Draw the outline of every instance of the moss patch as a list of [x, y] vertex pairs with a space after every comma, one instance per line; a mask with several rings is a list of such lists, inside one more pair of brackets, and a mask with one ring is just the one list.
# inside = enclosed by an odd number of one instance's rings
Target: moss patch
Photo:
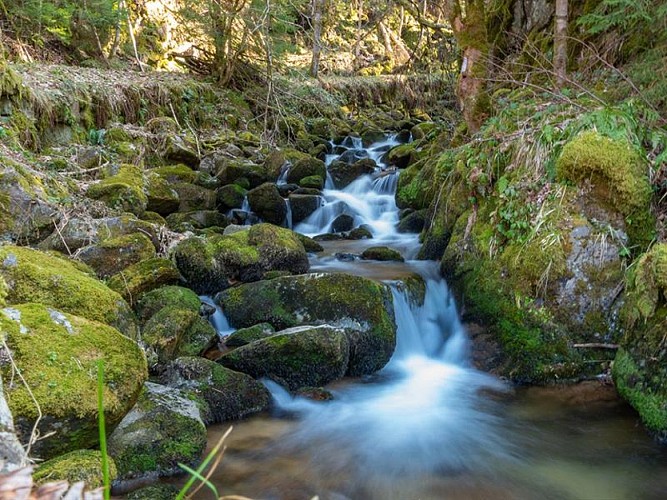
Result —
[[180, 278], [180, 275], [174, 264], [170, 260], [161, 258], [152, 258], [130, 266], [124, 270], [110, 278], [107, 285], [126, 299], [129, 303], [133, 303], [139, 299], [142, 294], [163, 286], [177, 284]]
[[[87, 489], [91, 490], [103, 487], [102, 456], [99, 451], [89, 450], [76, 450], [43, 463], [37, 468], [33, 474], [33, 479], [35, 483], [40, 485], [48, 482], [52, 482], [64, 480], [71, 484], [81, 481], [85, 483]], [[112, 481], [116, 479], [117, 473], [116, 467], [112, 458], [108, 456], [110, 478]]]
[[119, 173], [113, 176], [109, 177], [90, 187], [87, 192], [87, 196], [93, 199], [104, 201], [109, 207], [140, 215], [146, 210], [148, 199], [144, 191], [145, 187], [145, 183], [141, 169], [133, 165], [126, 164], [121, 166]]

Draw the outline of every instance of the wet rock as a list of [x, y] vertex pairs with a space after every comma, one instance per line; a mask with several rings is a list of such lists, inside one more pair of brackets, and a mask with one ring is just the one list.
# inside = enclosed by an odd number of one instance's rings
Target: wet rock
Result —
[[410, 130], [406, 129], [403, 129], [398, 132], [395, 137], [395, 140], [400, 143], [403, 144], [409, 143], [412, 137], [411, 134]]
[[428, 210], [420, 210], [418, 211], [414, 211], [408, 214], [400, 220], [398, 227], [398, 232], [403, 233], [419, 233], [425, 228], [427, 214]]
[[350, 253], [344, 253], [338, 252], [334, 254], [334, 256], [337, 260], [344, 262], [352, 262], [358, 259], [359, 257], [358, 255]]
[[165, 285], [176, 285], [180, 280], [180, 275], [178, 269], [170, 260], [162, 258], [152, 258], [130, 266], [110, 278], [107, 283], [109, 288], [117, 292], [131, 304], [135, 302], [145, 293]]
[[240, 347], [256, 340], [260, 340], [269, 337], [275, 333], [273, 326], [268, 323], [261, 323], [259, 324], [237, 330], [231, 334], [224, 340], [224, 344], [228, 347]]
[[371, 129], [365, 131], [361, 133], [361, 137], [363, 145], [367, 147], [375, 143], [382, 141], [386, 139], [386, 134], [383, 130], [377, 129]]
[[214, 227], [224, 228], [230, 223], [229, 219], [223, 214], [216, 210], [197, 210], [195, 211], [185, 212], [172, 214], [167, 217], [166, 221], [170, 229], [177, 232], [181, 232], [192, 231]]
[[[40, 464], [34, 472], [33, 477], [34, 482], [39, 485], [49, 482], [66, 481], [70, 484], [83, 481], [87, 490], [93, 490], [104, 486], [103, 475], [102, 455], [100, 451], [94, 450], [76, 450], [57, 457]], [[117, 470], [112, 457], [107, 457], [109, 466], [109, 477], [112, 482], [117, 476]]]
[[346, 373], [349, 357], [349, 343], [344, 330], [326, 325], [296, 327], [279, 332], [268, 338], [250, 343], [222, 356], [218, 361], [222, 365], [251, 375], [256, 378], [268, 377], [294, 391], [302, 387], [324, 385], [341, 377]]
[[403, 144], [405, 145], [400, 145], [393, 148], [387, 153], [384, 159], [387, 164], [402, 169], [406, 168], [416, 160], [415, 148], [413, 144]]
[[326, 177], [326, 168], [324, 162], [316, 158], [308, 157], [297, 161], [290, 169], [287, 178], [287, 183], [294, 183], [298, 184], [303, 178], [317, 175], [324, 180]]
[[282, 185], [277, 185], [277, 187], [281, 196], [285, 198], [299, 189], [299, 185], [297, 184], [280, 184]]
[[311, 253], [316, 253], [321, 252], [325, 249], [318, 243], [313, 239], [304, 235], [297, 233], [297, 236], [301, 242], [304, 246], [306, 252]]
[[[14, 426], [13, 417], [5, 398], [1, 372], [0, 372], [0, 474], [18, 469], [24, 464], [27, 458], [23, 447], [17, 438]], [[5, 339], [5, 333], [0, 333], [0, 338]]]
[[332, 232], [336, 233], [340, 233], [352, 230], [354, 226], [354, 217], [347, 214], [342, 214], [337, 216], [332, 223], [331, 228]]
[[363, 159], [368, 158], [368, 151], [361, 149], [351, 149], [342, 153], [338, 159], [338, 161], [351, 165]]
[[325, 234], [317, 235], [312, 239], [315, 241], [339, 241], [345, 239], [343, 235], [342, 234], [326, 233]]
[[384, 246], [377, 246], [373, 247], [370, 247], [364, 250], [361, 255], [361, 258], [365, 260], [390, 261], [398, 261], [403, 262], [404, 260], [401, 254], [397, 251], [388, 247]]
[[324, 188], [324, 179], [318, 175], [313, 175], [315, 176], [310, 176], [302, 178], [299, 182], [300, 187], [320, 190]]
[[136, 404], [121, 422], [109, 438], [108, 446], [109, 454], [115, 459], [120, 479], [132, 479], [153, 476], [170, 476], [183, 472], [177, 464], [181, 463], [195, 468], [200, 460], [206, 445], [206, 431], [197, 405], [177, 389], [147, 382]]
[[99, 278], [107, 278], [138, 262], [156, 257], [156, 251], [151, 240], [144, 233], [132, 233], [132, 234], [106, 239], [99, 243], [81, 248], [76, 257], [94, 269]]
[[190, 289], [178, 286], [163, 286], [144, 294], [139, 300], [136, 305], [136, 311], [138, 319], [141, 325], [145, 324], [152, 316], [165, 307], [175, 307], [181, 310], [185, 310], [199, 313], [202, 303], [198, 296]]
[[368, 279], [342, 274], [328, 274], [324, 273], [288, 277], [244, 285], [227, 290], [216, 296], [216, 301], [221, 304], [231, 325], [238, 327], [247, 327], [263, 322], [268, 322], [278, 329], [307, 324], [328, 324], [338, 328], [344, 328], [350, 341], [351, 353], [348, 374], [355, 376], [374, 372], [384, 366], [392, 354], [395, 344], [395, 326], [393, 322], [393, 303], [387, 286]]
[[307, 195], [291, 194], [289, 197], [289, 201], [292, 213], [292, 221], [294, 225], [306, 219], [320, 207], [322, 200], [320, 196], [312, 195]]
[[216, 193], [217, 206], [218, 210], [225, 212], [234, 208], [241, 208], [245, 199], [247, 192], [244, 188], [234, 184], [229, 184], [218, 189]]
[[298, 236], [292, 231], [268, 224], [259, 224], [224, 236], [216, 235], [205, 238], [193, 237], [180, 242], [174, 249], [173, 256], [177, 266], [190, 288], [199, 293], [212, 293], [225, 289], [235, 282], [247, 282], [260, 280], [268, 271], [287, 271], [297, 274], [307, 272], [309, 267], [307, 254]]
[[362, 225], [350, 231], [345, 235], [345, 239], [352, 240], [372, 239], [373, 235], [369, 227]]
[[285, 201], [280, 194], [274, 183], [265, 183], [260, 186], [249, 191], [247, 195], [251, 210], [265, 221], [278, 225], [282, 225], [285, 220], [287, 212]]
[[225, 421], [239, 419], [266, 410], [269, 406], [271, 398], [267, 389], [249, 375], [228, 369], [217, 363], [203, 358], [193, 357], [181, 357], [169, 364], [160, 378], [162, 384], [181, 390], [184, 395], [198, 403], [204, 423], [208, 425]]
[[342, 189], [358, 178], [363, 175], [372, 174], [377, 166], [374, 160], [368, 158], [364, 158], [351, 164], [343, 161], [337, 160], [333, 162], [329, 167], [329, 171], [335, 187], [339, 189]]
[[[36, 457], [50, 458], [73, 450], [96, 446], [99, 437], [98, 424], [97, 380], [95, 376], [98, 360], [104, 360], [105, 378], [105, 395], [104, 404], [107, 428], [113, 429], [134, 404], [147, 374], [145, 357], [138, 345], [110, 326], [59, 311], [40, 304], [26, 304], [7, 307], [0, 312], [0, 329], [3, 333], [14, 360], [31, 390], [31, 395], [24, 384], [5, 385], [6, 397], [21, 439], [25, 444], [30, 438], [38, 413], [32, 398], [36, 399], [44, 417], [39, 420], [38, 430], [43, 438], [32, 444], [32, 452]], [[14, 368], [5, 361], [0, 363], [3, 379], [8, 380]], [[6, 355], [0, 347], [0, 359], [7, 360]]]
[[306, 195], [321, 196], [322, 194], [321, 190], [317, 189], [301, 187], [296, 190], [293, 191], [292, 194], [299, 195]]
[[235, 183], [241, 185], [247, 189], [257, 187], [266, 182], [274, 180], [273, 175], [269, 176], [264, 167], [248, 160], [225, 160], [218, 173], [217, 177], [221, 184], [224, 185]]
[[437, 128], [436, 124], [432, 122], [422, 122], [412, 127], [410, 131], [412, 136], [413, 140], [416, 141], [423, 139], [428, 133]]

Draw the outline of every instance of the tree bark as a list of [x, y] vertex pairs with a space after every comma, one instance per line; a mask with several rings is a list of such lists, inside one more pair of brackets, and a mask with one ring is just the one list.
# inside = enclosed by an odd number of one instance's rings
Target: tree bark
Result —
[[314, 78], [318, 78], [322, 46], [321, 45], [322, 23], [322, 15], [324, 4], [324, 0], [312, 0], [313, 37], [312, 59], [311, 64], [310, 73]]
[[557, 85], [560, 89], [564, 86], [567, 76], [567, 42], [568, 20], [568, 0], [556, 0], [555, 15], [554, 50], [554, 58], [553, 63], [557, 81]]

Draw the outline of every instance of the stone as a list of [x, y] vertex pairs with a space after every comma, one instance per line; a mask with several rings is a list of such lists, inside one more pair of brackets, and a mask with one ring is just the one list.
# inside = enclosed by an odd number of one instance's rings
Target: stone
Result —
[[374, 173], [377, 166], [374, 160], [368, 158], [364, 158], [351, 164], [344, 161], [336, 160], [329, 167], [329, 171], [335, 187], [339, 189], [342, 189], [363, 175], [366, 175]]
[[190, 289], [178, 286], [163, 286], [142, 295], [135, 306], [138, 319], [141, 325], [145, 324], [152, 316], [165, 307], [177, 307], [178, 309], [199, 312], [201, 308], [202, 303], [198, 296]]
[[178, 269], [170, 260], [162, 258], [152, 258], [132, 265], [120, 272], [112, 276], [108, 281], [108, 286], [126, 299], [128, 303], [133, 304], [140, 298], [142, 294], [166, 285], [176, 285], [180, 280], [180, 275]]
[[361, 258], [365, 260], [390, 261], [396, 261], [403, 262], [404, 260], [401, 254], [397, 251], [391, 248], [384, 246], [377, 246], [373, 247], [370, 247], [364, 250], [361, 255]]
[[237, 330], [224, 339], [224, 345], [231, 348], [243, 346], [256, 340], [260, 340], [268, 337], [274, 334], [275, 330], [271, 324], [267, 323], [261, 323], [259, 324]]
[[334, 219], [331, 226], [331, 231], [334, 233], [340, 233], [352, 230], [354, 226], [354, 217], [350, 215], [346, 214], [341, 214]]
[[216, 193], [217, 205], [218, 210], [225, 212], [234, 208], [241, 208], [245, 199], [247, 192], [244, 188], [234, 184], [228, 184], [230, 185], [223, 186], [218, 189]]
[[316, 158], [308, 157], [297, 161], [293, 164], [288, 173], [287, 178], [287, 183], [294, 183], [298, 184], [303, 178], [317, 175], [324, 180], [326, 177], [326, 168], [324, 162]]
[[[66, 481], [71, 485], [80, 481], [84, 482], [86, 490], [93, 490], [104, 486], [103, 478], [102, 453], [97, 450], [75, 450], [47, 461], [39, 465], [33, 474], [33, 481], [38, 485], [50, 482]], [[117, 470], [112, 457], [107, 457], [109, 466], [109, 477], [112, 482], [117, 476]]]
[[275, 184], [269, 183], [265, 183], [260, 186], [249, 191], [247, 195], [251, 210], [266, 222], [278, 225], [282, 225], [284, 223], [287, 213], [285, 201], [281, 196]]
[[156, 251], [151, 240], [144, 234], [138, 232], [104, 240], [99, 243], [81, 248], [77, 254], [78, 259], [93, 268], [99, 278], [104, 279], [120, 272], [133, 264], [156, 257]]
[[294, 225], [306, 219], [320, 207], [322, 203], [322, 197], [315, 195], [309, 195], [291, 194], [288, 200], [290, 204], [292, 215], [292, 221]]

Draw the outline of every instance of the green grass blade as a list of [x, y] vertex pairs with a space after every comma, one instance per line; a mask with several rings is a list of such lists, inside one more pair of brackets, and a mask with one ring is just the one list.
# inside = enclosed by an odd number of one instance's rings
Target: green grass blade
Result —
[[211, 483], [212, 482], [203, 476], [202, 476], [200, 472], [189, 467], [181, 463], [178, 463], [179, 467], [180, 467], [187, 472], [194, 478], [199, 480], [210, 489], [214, 494], [216, 499], [220, 497], [215, 486]]
[[104, 410], [104, 364], [103, 360], [99, 360], [97, 364], [97, 382], [98, 404], [98, 423], [100, 446], [102, 461], [102, 466], [104, 491], [103, 493], [105, 500], [110, 500], [110, 483], [109, 462], [107, 452], [106, 434]]

